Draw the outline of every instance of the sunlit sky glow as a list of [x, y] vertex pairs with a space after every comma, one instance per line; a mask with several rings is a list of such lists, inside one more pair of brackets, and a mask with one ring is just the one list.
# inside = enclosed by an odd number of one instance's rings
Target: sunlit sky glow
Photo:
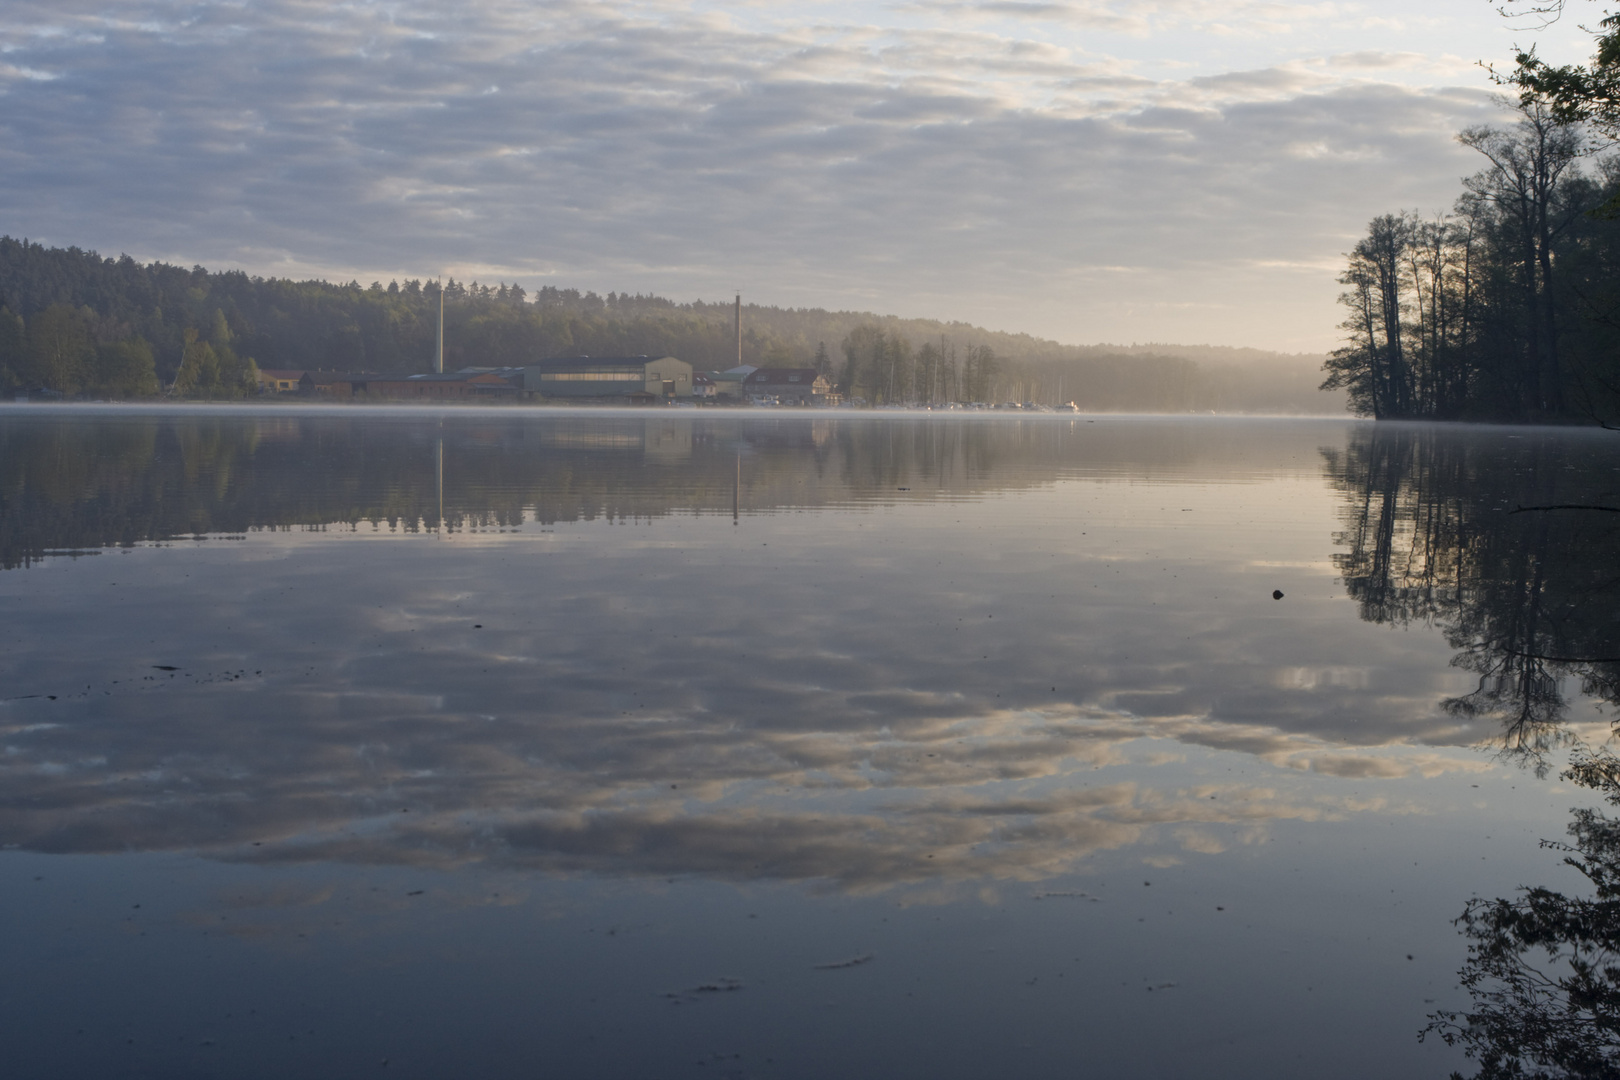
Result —
[[0, 18], [0, 232], [54, 244], [275, 275], [370, 279], [435, 275], [718, 299], [739, 287], [752, 301], [958, 319], [1075, 342], [1204, 342], [1309, 351], [1334, 345], [1339, 258], [1375, 213], [1447, 208], [1476, 161], [1450, 138], [1461, 126], [1503, 119], [1478, 60], [1506, 61], [1515, 41], [1567, 61], [1591, 51], [1574, 18], [1596, 19], [1592, 4], [1540, 32], [1504, 20], [1483, 0], [1323, 3], [934, 0], [881, 3], [420, 2], [9, 0]]

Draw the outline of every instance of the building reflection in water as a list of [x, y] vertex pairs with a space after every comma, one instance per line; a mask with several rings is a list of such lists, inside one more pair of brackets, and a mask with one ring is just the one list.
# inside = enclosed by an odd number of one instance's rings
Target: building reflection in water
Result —
[[197, 413], [180, 416], [10, 415], [0, 427], [0, 568], [22, 567], [54, 551], [85, 550], [181, 537], [371, 524], [403, 532], [432, 531], [441, 517], [450, 531], [591, 520], [649, 520], [687, 513], [728, 513], [738, 485], [745, 510], [887, 504], [1025, 490], [1077, 475], [1115, 479], [1162, 480], [1263, 470], [1279, 450], [1295, 451], [1310, 434], [1280, 427], [1266, 439], [1236, 428], [1194, 431], [1172, 425], [1092, 427], [1079, 420], [921, 422], [791, 417], [761, 420], [583, 415], [537, 421], [516, 415], [435, 417], [308, 413], [275, 416]]
[[[348, 965], [341, 950], [387, 939], [387, 969], [338, 995], [365, 1009], [333, 1012], [395, 1044], [419, 1033], [442, 1043], [444, 1001], [465, 1000], [469, 1013], [500, 1015], [509, 986], [483, 972], [508, 963], [521, 997], [540, 986], [561, 1034], [530, 1045], [555, 1056], [569, 1031], [644, 1054], [623, 1075], [665, 1075], [658, 1038], [624, 1038], [615, 1009], [672, 1011], [661, 992], [741, 971], [729, 1006], [774, 1000], [757, 1031], [797, 1029], [824, 1007], [828, 978], [873, 978], [873, 1044], [892, 1045], [892, 1072], [1071, 1075], [1077, 1059], [1108, 1075], [1444, 1075], [1457, 1053], [1411, 1037], [1420, 1004], [1452, 981], [1447, 920], [1464, 895], [1508, 893], [1521, 875], [1497, 858], [1509, 822], [1546, 834], [1564, 820], [1512, 761], [1552, 768], [1560, 743], [1592, 738], [1592, 698], [1613, 702], [1615, 514], [1527, 508], [1601, 501], [1616, 487], [1612, 444], [1586, 434], [1159, 418], [907, 419], [277, 412], [7, 412], [0, 423], [0, 862], [31, 890], [35, 1016], [17, 1026], [54, 1054], [62, 1041], [34, 1021], [95, 1012], [84, 991], [119, 975], [139, 989], [109, 1011], [126, 1014], [173, 958], [126, 954], [122, 969], [49, 927], [72, 871], [116, 897], [139, 875], [194, 875], [185, 916], [210, 930], [251, 924], [275, 949], [321, 940], [291, 984], [328, 986]], [[1478, 946], [1473, 1009], [1437, 1018], [1481, 1058], [1608, 1066], [1609, 933], [1588, 902], [1549, 893], [1475, 903], [1464, 927]], [[1595, 960], [1586, 982], [1511, 981], [1545, 943]], [[1604, 818], [1581, 816], [1570, 852], [1605, 890], [1613, 839]], [[426, 1005], [411, 1023], [371, 1015], [408, 956]], [[460, 956], [474, 926], [501, 928], [466, 982], [444, 981], [432, 955]], [[257, 955], [259, 939], [185, 931], [197, 957]], [[1034, 1017], [1045, 1066], [994, 1048]], [[231, 966], [199, 993], [246, 987], [262, 1016], [276, 996]], [[923, 986], [944, 989], [916, 1028], [900, 1004]], [[392, 889], [387, 932], [353, 914]], [[750, 926], [750, 971], [718, 961]], [[808, 1060], [847, 1040], [804, 1027]], [[83, 962], [77, 982], [57, 977], [71, 942]], [[596, 909], [636, 932], [603, 939]], [[617, 987], [627, 944], [643, 977]]]
[[[857, 892], [912, 882], [1049, 878], [1095, 853], [1157, 841], [1214, 853], [1274, 823], [1337, 820], [1360, 805], [1348, 792], [1297, 783], [1309, 775], [1382, 778], [1473, 770], [1479, 763], [1436, 752], [1452, 725], [1445, 717], [1367, 725], [1362, 700], [1396, 698], [1341, 666], [1332, 640], [1295, 631], [1304, 595], [1279, 608], [1269, 597], [1278, 565], [1301, 565], [1326, 585], [1319, 526], [1279, 547], [1275, 528], [1257, 550], [1242, 499], [1268, 501], [1262, 484], [1286, 458], [1292, 482], [1317, 487], [1320, 426], [1035, 421], [730, 420], [603, 417], [174, 416], [135, 422], [29, 418], [0, 427], [0, 557], [13, 569], [46, 560], [64, 587], [28, 601], [97, 649], [95, 664], [40, 637], [29, 647], [23, 700], [9, 706], [0, 838], [27, 850], [82, 853], [189, 849], [258, 862], [322, 860], [452, 866], [479, 859], [535, 868], [827, 882]], [[1130, 772], [1134, 759], [1179, 760], [1189, 751], [1260, 757], [1281, 776], [1242, 781]], [[256, 543], [153, 552], [150, 543], [256, 534]], [[142, 571], [106, 575], [120, 555], [66, 564], [57, 555], [122, 548]], [[1174, 541], [1171, 568], [1139, 558], [1146, 533]], [[451, 542], [460, 555], [409, 543], [442, 525]], [[1211, 521], [1189, 528], [1188, 501], [1209, 500]]]

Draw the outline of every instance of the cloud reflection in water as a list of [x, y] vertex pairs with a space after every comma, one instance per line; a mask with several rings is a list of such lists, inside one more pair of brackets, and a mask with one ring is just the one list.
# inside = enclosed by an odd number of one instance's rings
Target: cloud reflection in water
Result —
[[[1241, 440], [1223, 423], [1182, 422], [1163, 440], [1147, 420], [1090, 432], [1050, 425], [922, 425], [697, 423], [672, 459], [666, 423], [628, 449], [569, 451], [568, 433], [506, 419], [450, 430], [448, 484], [458, 526], [446, 541], [369, 527], [383, 503], [419, 514], [423, 487], [411, 464], [435, 427], [336, 421], [281, 444], [226, 421], [205, 460], [184, 425], [137, 432], [135, 480], [107, 481], [108, 500], [244, 531], [274, 526], [276, 500], [291, 496], [306, 532], [247, 531], [245, 540], [45, 562], [0, 578], [15, 623], [39, 631], [9, 641], [6, 685], [25, 689], [0, 708], [0, 840], [40, 852], [195, 850], [235, 861], [323, 860], [806, 881], [857, 891], [942, 880], [1038, 880], [1071, 871], [1092, 853], [1136, 846], [1157, 862], [1264, 838], [1270, 822], [1335, 820], [1364, 811], [1428, 813], [1417, 790], [1393, 796], [1376, 782], [1495, 767], [1470, 747], [1479, 736], [1438, 704], [1462, 688], [1438, 636], [1394, 635], [1356, 619], [1328, 564], [1337, 503], [1320, 478], [1319, 446], [1346, 426], [1277, 423]], [[73, 536], [33, 534], [14, 516], [6, 532], [19, 551], [83, 544], [88, 519], [35, 508], [35, 521], [75, 521]], [[740, 526], [711, 499], [745, 451], [755, 486]], [[382, 473], [303, 484], [311, 445]], [[214, 484], [163, 481], [163, 440], [175, 439], [193, 476], [230, 463]], [[198, 505], [176, 507], [156, 494], [195, 491]]]

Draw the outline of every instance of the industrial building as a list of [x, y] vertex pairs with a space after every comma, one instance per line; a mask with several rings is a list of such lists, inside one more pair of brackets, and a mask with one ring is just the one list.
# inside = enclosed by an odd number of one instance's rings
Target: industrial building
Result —
[[469, 369], [454, 373], [436, 374], [387, 374], [367, 372], [335, 372], [295, 369], [260, 369], [261, 394], [298, 394], [309, 397], [343, 400], [385, 399], [520, 398], [523, 369]]
[[747, 375], [743, 383], [748, 398], [770, 398], [783, 405], [822, 405], [837, 404], [830, 381], [813, 368], [759, 368]]
[[457, 373], [416, 374], [407, 376], [373, 376], [366, 383], [355, 383], [354, 393], [397, 399], [433, 400], [454, 399], [514, 399], [521, 396], [521, 391], [508, 375], [496, 370], [465, 370]]
[[310, 397], [343, 400], [379, 399], [412, 400], [475, 399], [569, 399], [644, 404], [678, 399], [690, 401], [693, 395], [693, 372], [690, 365], [672, 356], [582, 357], [548, 359], [522, 368], [466, 368], [454, 373], [394, 374], [287, 369], [261, 370], [261, 392], [269, 394], [299, 394]]
[[639, 402], [650, 402], [677, 398], [690, 399], [693, 385], [691, 365], [672, 356], [602, 357], [580, 357], [547, 359], [525, 368], [524, 390], [549, 398], [622, 399]]

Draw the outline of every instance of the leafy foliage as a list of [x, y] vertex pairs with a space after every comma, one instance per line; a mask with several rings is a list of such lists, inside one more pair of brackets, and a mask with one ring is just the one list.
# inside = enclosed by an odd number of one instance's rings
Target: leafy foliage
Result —
[[[1586, 124], [1610, 140], [1620, 137], [1620, 13], [1606, 12], [1592, 32], [1596, 51], [1587, 64], [1549, 65], [1536, 54], [1535, 48], [1516, 50], [1514, 71], [1497, 77], [1499, 83], [1517, 87], [1522, 105], [1544, 104], [1558, 121], [1567, 124]], [[1539, 17], [1549, 23], [1562, 16], [1565, 6], [1564, 0], [1546, 2], [1502, 8], [1503, 15]]]

